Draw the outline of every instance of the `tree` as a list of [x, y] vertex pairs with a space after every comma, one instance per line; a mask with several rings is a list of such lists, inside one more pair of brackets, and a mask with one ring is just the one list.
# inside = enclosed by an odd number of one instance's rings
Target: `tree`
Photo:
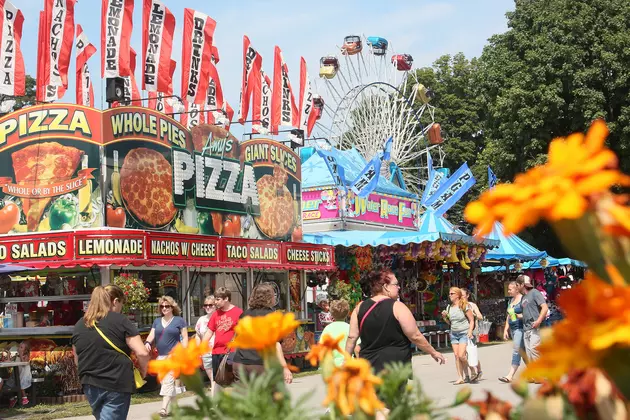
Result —
[[[490, 164], [499, 178], [508, 182], [518, 173], [544, 162], [549, 143], [555, 137], [578, 131], [585, 131], [595, 118], [605, 118], [611, 131], [609, 145], [617, 152], [624, 170], [630, 170], [630, 73], [627, 64], [630, 60], [630, 31], [626, 23], [630, 20], [630, 3], [626, 0], [516, 0], [516, 9], [508, 14], [508, 32], [491, 37], [480, 58], [475, 83], [478, 89], [481, 107], [480, 112], [486, 144], [478, 162]], [[531, 232], [538, 247], [551, 251], [541, 226]]]
[[[26, 75], [26, 95], [22, 97], [15, 98], [16, 102], [13, 108], [14, 110], [18, 110], [24, 107], [34, 105], [36, 102], [36, 80], [32, 77], [30, 75]], [[4, 101], [13, 98], [5, 95], [0, 95], [0, 103]]]
[[445, 55], [436, 60], [432, 67], [417, 69], [416, 74], [419, 81], [435, 92], [435, 97], [431, 103], [436, 107], [435, 114], [435, 122], [441, 125], [444, 142], [443, 147], [446, 154], [444, 165], [454, 171], [465, 162], [469, 164], [478, 181], [471, 191], [449, 211], [449, 219], [454, 223], [460, 225], [463, 221], [462, 213], [465, 205], [471, 197], [476, 197], [486, 183], [486, 168], [477, 164], [479, 154], [484, 150], [484, 140], [481, 134], [482, 122], [480, 118], [480, 104], [476, 93], [475, 76], [479, 62], [475, 59], [469, 61], [462, 52], [453, 56]]

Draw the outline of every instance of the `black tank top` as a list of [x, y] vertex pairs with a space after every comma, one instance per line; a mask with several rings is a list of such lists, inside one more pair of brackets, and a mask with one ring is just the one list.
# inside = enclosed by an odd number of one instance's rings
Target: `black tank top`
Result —
[[[376, 374], [384, 369], [385, 363], [397, 362], [410, 363], [412, 356], [411, 345], [410, 341], [403, 332], [398, 320], [394, 317], [393, 307], [396, 301], [392, 299], [385, 299], [374, 308], [367, 316], [360, 331], [361, 346], [360, 357], [367, 359], [371, 364]], [[361, 303], [357, 317], [360, 326], [366, 313], [372, 306], [376, 304], [374, 300], [368, 299]]]

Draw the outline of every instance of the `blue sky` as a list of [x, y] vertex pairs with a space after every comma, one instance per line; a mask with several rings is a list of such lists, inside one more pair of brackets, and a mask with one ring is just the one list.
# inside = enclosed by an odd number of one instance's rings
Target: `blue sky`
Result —
[[[262, 0], [214, 2], [194, 0], [163, 0], [176, 17], [177, 25], [172, 57], [179, 63], [174, 82], [175, 93], [179, 93], [183, 8], [188, 7], [205, 13], [216, 19], [215, 43], [219, 49], [221, 60], [218, 67], [226, 99], [236, 109], [238, 105], [242, 67], [242, 36], [247, 33], [253, 45], [263, 56], [263, 67], [270, 75], [273, 71], [273, 45], [279, 45], [287, 62], [295, 93], [299, 90], [299, 56], [304, 56], [307, 61], [311, 78], [317, 77], [319, 57], [336, 52], [336, 45], [341, 45], [344, 35], [355, 34], [386, 37], [396, 52], [411, 54], [414, 58], [414, 67], [428, 66], [441, 55], [463, 52], [469, 57], [479, 56], [489, 36], [507, 30], [505, 12], [514, 8], [513, 0], [462, 0], [406, 1], [398, 0], [376, 1], [327, 1], [313, 2], [278, 0]], [[76, 9], [75, 23], [82, 25], [90, 41], [96, 46], [98, 51], [88, 63], [95, 81], [95, 97], [98, 105], [101, 96], [100, 63], [100, 22], [101, 0], [79, 0]], [[11, 0], [25, 15], [22, 45], [27, 73], [34, 77], [36, 68], [38, 12], [43, 9], [43, 0]], [[132, 36], [132, 47], [141, 55], [142, 0], [135, 0], [134, 29]], [[74, 50], [69, 74], [71, 86], [62, 101], [74, 103]], [[140, 79], [140, 63], [135, 76]]]

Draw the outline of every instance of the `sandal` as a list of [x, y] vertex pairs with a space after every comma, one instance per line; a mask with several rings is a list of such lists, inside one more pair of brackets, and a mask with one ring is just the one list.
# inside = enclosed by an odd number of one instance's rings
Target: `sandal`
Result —
[[500, 377], [499, 380], [500, 381], [504, 383], [509, 383], [512, 381], [506, 377]]
[[471, 383], [476, 383], [478, 380], [480, 376], [480, 374], [479, 373], [475, 373], [475, 375], [474, 373], [470, 379]]
[[482, 378], [483, 372], [481, 371], [480, 370], [477, 374], [477, 375], [475, 379], [477, 381], [478, 381]]
[[166, 410], [167, 409], [161, 409], [158, 414], [161, 418], [165, 418], [169, 416]]
[[471, 381], [471, 377], [467, 376], [466, 375], [464, 382], [466, 383], [470, 383]]
[[460, 379], [458, 380], [457, 381], [452, 384], [454, 385], [462, 385], [466, 383], [464, 380]]

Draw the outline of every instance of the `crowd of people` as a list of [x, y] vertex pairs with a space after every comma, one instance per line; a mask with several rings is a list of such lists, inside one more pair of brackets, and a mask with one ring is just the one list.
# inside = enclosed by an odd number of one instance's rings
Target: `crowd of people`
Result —
[[[187, 326], [177, 302], [169, 295], [159, 299], [160, 316], [156, 318], [146, 340], [142, 341], [136, 327], [121, 313], [125, 300], [122, 290], [114, 285], [95, 287], [86, 314], [75, 326], [72, 343], [83, 390], [97, 419], [126, 419], [134, 386], [134, 365], [130, 356], [134, 352], [141, 375], [145, 377], [149, 358], [165, 359], [179, 342], [185, 347], [189, 340]], [[412, 313], [399, 299], [400, 285], [393, 272], [382, 271], [369, 274], [370, 297], [359, 303], [350, 314], [349, 302], [341, 300], [332, 301], [327, 307], [323, 336], [342, 337], [340, 345], [348, 353], [368, 360], [377, 374], [392, 362], [411, 363], [413, 346], [428, 354], [439, 364], [446, 364], [446, 358], [431, 345], [419, 329]], [[212, 352], [202, 356], [203, 368], [211, 381], [211, 391], [213, 395], [221, 390], [217, 377], [225, 357], [232, 367], [235, 381], [243, 380], [242, 375], [257, 375], [264, 371], [263, 361], [255, 351], [229, 348], [229, 343], [234, 339], [237, 322], [245, 316], [260, 317], [273, 312], [276, 305], [274, 289], [269, 283], [262, 283], [252, 289], [245, 312], [232, 303], [230, 290], [221, 287], [203, 301], [204, 315], [196, 322], [194, 340], [211, 342]], [[540, 342], [540, 328], [548, 309], [544, 297], [533, 286], [530, 277], [522, 275], [509, 284], [510, 299], [506, 315], [505, 339], [513, 338], [514, 347], [509, 374], [498, 379], [502, 382], [511, 382], [525, 354], [525, 361], [538, 357], [537, 347]], [[449, 304], [441, 315], [450, 327], [450, 339], [455, 359], [456, 385], [478, 381], [482, 375], [481, 363], [478, 359], [478, 321], [484, 318], [478, 306], [471, 301], [468, 290], [452, 287], [449, 291]], [[172, 398], [180, 392], [181, 386], [170, 374], [161, 381], [162, 408], [159, 415], [167, 418]], [[292, 374], [287, 365], [280, 343], [277, 343], [277, 357], [284, 369], [285, 383], [292, 383]], [[337, 351], [333, 356], [337, 367], [344, 363], [344, 356]]]

